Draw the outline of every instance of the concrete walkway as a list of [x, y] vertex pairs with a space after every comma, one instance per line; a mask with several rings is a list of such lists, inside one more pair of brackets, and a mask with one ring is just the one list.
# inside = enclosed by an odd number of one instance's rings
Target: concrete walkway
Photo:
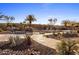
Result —
[[37, 42], [45, 46], [55, 49], [57, 48], [57, 44], [61, 42], [60, 41], [55, 39], [47, 38], [44, 36], [42, 35], [44, 34], [37, 34], [39, 35], [34, 34], [33, 36], [32, 34], [32, 39]]
[[0, 42], [7, 41], [8, 41], [9, 35], [5, 34], [0, 34]]
[[23, 34], [0, 34], [0, 42], [7, 41], [8, 41], [10, 36], [18, 36], [22, 38], [24, 38], [25, 35]]

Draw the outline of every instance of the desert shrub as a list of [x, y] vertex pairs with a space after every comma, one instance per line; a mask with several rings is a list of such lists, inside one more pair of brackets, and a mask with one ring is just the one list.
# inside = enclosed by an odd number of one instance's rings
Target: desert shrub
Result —
[[9, 40], [8, 42], [0, 42], [1, 43], [0, 48], [2, 49], [6, 49], [19, 50], [24, 50], [31, 47], [32, 42], [30, 36], [27, 36], [23, 38], [18, 37], [20, 36], [17, 36], [13, 37], [15, 36], [11, 36], [10, 35]]
[[32, 43], [30, 36], [27, 36], [27, 45], [29, 45], [29, 47]]
[[62, 38], [62, 35], [59, 33], [54, 33], [50, 35], [43, 35], [48, 38], [60, 39]]
[[26, 28], [25, 31], [32, 32], [33, 32], [33, 28]]
[[4, 30], [3, 31], [0, 27], [0, 32], [3, 32]]
[[9, 40], [11, 44], [10, 43], [10, 47], [15, 46], [16, 46], [16, 44], [15, 40], [13, 36], [10, 36]]
[[26, 46], [30, 46], [32, 44], [30, 36], [26, 36], [23, 38], [18, 37], [20, 36], [12, 37], [12, 35], [9, 39], [10, 43], [10, 47], [21, 46], [19, 45], [23, 46], [22, 45], [25, 47]]
[[53, 33], [53, 36], [57, 37], [59, 33]]
[[75, 54], [74, 49], [76, 51], [74, 48], [76, 44], [75, 40], [68, 39], [66, 40], [62, 39], [64, 40], [61, 40], [61, 42], [58, 46], [58, 54], [65, 55], [71, 55]]
[[23, 44], [24, 39], [22, 39], [18, 36], [14, 37], [11, 36], [9, 39], [11, 44], [10, 43], [10, 47], [16, 46], [21, 44], [22, 42]]
[[40, 34], [45, 34], [45, 32], [40, 32]]
[[76, 33], [66, 33], [61, 36], [68, 38], [66, 37], [78, 37], [78, 34]]
[[18, 45], [22, 44], [24, 40], [27, 40], [22, 38], [21, 38], [18, 36], [17, 36], [13, 39], [15, 39], [16, 45]]
[[79, 33], [79, 30], [76, 32]]

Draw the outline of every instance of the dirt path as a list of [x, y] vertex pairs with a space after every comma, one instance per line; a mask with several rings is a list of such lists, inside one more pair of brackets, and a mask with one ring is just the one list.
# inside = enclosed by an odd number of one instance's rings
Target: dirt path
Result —
[[56, 49], [57, 44], [61, 41], [58, 40], [49, 38], [44, 37], [43, 34], [37, 34], [39, 35], [35, 34], [33, 36], [32, 34], [32, 39], [41, 44], [51, 48]]

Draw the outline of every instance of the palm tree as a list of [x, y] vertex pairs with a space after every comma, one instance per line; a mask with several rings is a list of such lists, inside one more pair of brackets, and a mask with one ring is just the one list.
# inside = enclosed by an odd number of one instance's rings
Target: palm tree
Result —
[[35, 15], [28, 15], [25, 20], [26, 21], [30, 22], [29, 23], [29, 27], [31, 27], [32, 22], [37, 20], [36, 19], [34, 16]]

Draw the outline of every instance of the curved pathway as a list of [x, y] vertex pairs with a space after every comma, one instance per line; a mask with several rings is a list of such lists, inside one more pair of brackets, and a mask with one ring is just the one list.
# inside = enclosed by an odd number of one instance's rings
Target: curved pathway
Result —
[[56, 49], [58, 47], [56, 47], [59, 42], [60, 44], [60, 41], [55, 39], [47, 38], [42, 34], [35, 34], [31, 36], [33, 40], [41, 44], [51, 48]]

